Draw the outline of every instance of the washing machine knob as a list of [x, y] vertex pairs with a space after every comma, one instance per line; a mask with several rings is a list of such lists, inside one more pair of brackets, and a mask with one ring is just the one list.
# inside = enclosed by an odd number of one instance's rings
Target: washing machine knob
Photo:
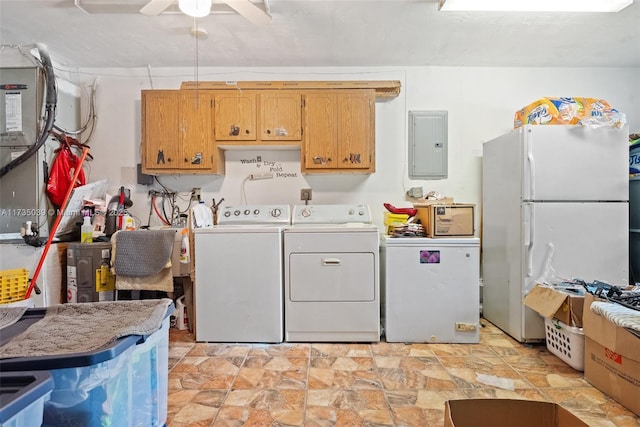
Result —
[[360, 212], [359, 210], [359, 215], [362, 216], [364, 216], [365, 212], [361, 210]]
[[244, 210], [244, 215], [248, 215], [252, 212], [248, 209]]
[[311, 214], [311, 210], [307, 208], [306, 208], [301, 211], [301, 216], [307, 218], [305, 217], [309, 217]]
[[281, 209], [277, 208], [276, 208], [271, 211], [271, 216], [276, 218], [280, 216], [282, 212]]
[[348, 213], [350, 215], [354, 215], [355, 213], [356, 212], [352, 209], [350, 209]]
[[241, 213], [241, 211], [239, 210], [235, 210], [234, 213], [235, 216], [239, 216]]
[[225, 217], [229, 217], [231, 216], [231, 212], [229, 211], [225, 211], [224, 214]]

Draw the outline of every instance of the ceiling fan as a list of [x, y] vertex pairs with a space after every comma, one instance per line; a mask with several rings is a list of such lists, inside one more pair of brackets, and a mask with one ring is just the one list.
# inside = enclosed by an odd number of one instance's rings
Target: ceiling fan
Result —
[[[263, 0], [264, 10], [259, 7], [250, 0], [219, 0], [212, 3], [221, 3], [228, 6], [254, 24], [261, 26], [266, 25], [271, 21], [271, 17], [268, 12], [268, 4]], [[201, 17], [211, 13], [212, 0], [178, 0], [177, 2], [181, 11], [192, 16]], [[140, 9], [140, 13], [151, 16], [158, 15], [174, 4], [177, 0], [151, 0]], [[196, 6], [204, 6], [205, 10], [200, 13], [192, 9]]]
[[[88, 14], [129, 14], [139, 13], [150, 16], [154, 16], [162, 14], [181, 13], [185, 13], [179, 7], [183, 0], [74, 0], [75, 6]], [[267, 25], [271, 20], [271, 16], [269, 10], [268, 0], [197, 0], [203, 3], [208, 11], [202, 15], [222, 13], [238, 13], [251, 22], [256, 25], [261, 26]]]

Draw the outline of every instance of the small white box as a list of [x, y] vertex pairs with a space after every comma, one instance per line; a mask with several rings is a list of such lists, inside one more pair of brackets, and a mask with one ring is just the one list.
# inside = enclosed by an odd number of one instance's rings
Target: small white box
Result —
[[545, 318], [546, 345], [548, 350], [565, 362], [570, 366], [579, 371], [584, 371], [584, 353], [585, 341], [583, 328], [569, 326], [562, 322], [556, 319]]

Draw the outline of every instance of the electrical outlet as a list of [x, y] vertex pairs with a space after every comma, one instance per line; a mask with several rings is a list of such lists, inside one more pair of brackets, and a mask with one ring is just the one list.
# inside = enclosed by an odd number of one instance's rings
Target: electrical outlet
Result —
[[191, 198], [193, 200], [200, 200], [201, 196], [201, 188], [194, 188], [192, 189]]
[[477, 329], [477, 325], [473, 323], [457, 322], [455, 325], [457, 331], [474, 331]]
[[308, 188], [304, 188], [306, 189], [301, 189], [300, 194], [300, 199], [303, 201], [308, 201], [312, 200], [312, 189]]

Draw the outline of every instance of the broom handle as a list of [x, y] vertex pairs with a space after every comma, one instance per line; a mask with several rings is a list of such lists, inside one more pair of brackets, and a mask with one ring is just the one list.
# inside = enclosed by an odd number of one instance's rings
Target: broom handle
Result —
[[46, 256], [51, 245], [58, 227], [63, 217], [65, 208], [66, 208], [72, 192], [75, 186], [74, 185], [82, 169], [82, 165], [88, 153], [89, 149], [84, 147], [79, 162], [75, 169], [71, 184], [68, 189], [52, 228], [49, 233], [48, 239], [45, 245], [37, 266], [28, 288], [25, 299], [29, 299], [34, 288], [41, 269], [44, 263]]

